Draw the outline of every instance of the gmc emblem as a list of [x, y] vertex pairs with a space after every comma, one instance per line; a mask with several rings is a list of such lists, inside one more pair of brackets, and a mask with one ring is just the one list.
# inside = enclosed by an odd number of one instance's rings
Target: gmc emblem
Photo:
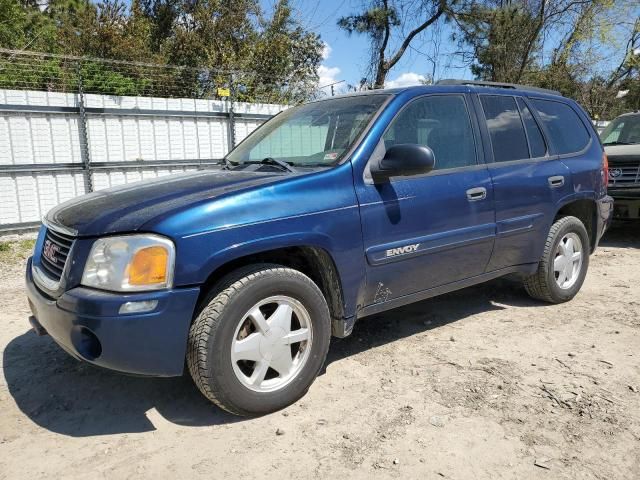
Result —
[[42, 253], [48, 260], [54, 264], [58, 264], [57, 254], [60, 250], [59, 246], [49, 240], [45, 240]]

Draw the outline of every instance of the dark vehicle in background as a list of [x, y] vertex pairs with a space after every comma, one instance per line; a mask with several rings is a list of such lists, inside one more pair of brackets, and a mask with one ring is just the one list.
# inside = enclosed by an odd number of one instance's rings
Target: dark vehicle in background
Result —
[[614, 210], [614, 218], [622, 220], [628, 219], [633, 220], [640, 220], [640, 111], [622, 115], [613, 120], [600, 135], [608, 157], [609, 167], [608, 194], [615, 199]]
[[34, 330], [49, 335], [73, 356], [94, 365], [140, 375], [173, 376], [182, 375], [185, 363], [197, 386], [208, 399], [235, 415], [263, 414], [283, 408], [304, 395], [323, 366], [332, 336], [347, 337], [357, 320], [387, 310], [507, 275], [519, 275], [531, 297], [550, 303], [569, 302], [579, 291], [587, 273], [589, 259], [609, 223], [612, 201], [607, 194], [606, 156], [588, 116], [577, 103], [550, 91], [511, 85], [450, 81], [438, 85], [374, 91], [327, 99], [287, 109], [259, 128], [227, 156], [225, 169], [180, 175], [95, 192], [60, 205], [47, 214], [25, 274]]

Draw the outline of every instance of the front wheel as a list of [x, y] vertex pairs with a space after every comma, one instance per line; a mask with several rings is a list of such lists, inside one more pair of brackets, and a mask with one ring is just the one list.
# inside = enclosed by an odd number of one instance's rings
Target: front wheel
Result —
[[588, 269], [590, 248], [588, 235], [583, 223], [577, 217], [567, 216], [559, 219], [553, 224], [549, 232], [542, 257], [537, 272], [524, 280], [524, 286], [531, 297], [551, 303], [561, 303], [571, 300], [579, 291], [584, 281]]
[[260, 265], [238, 272], [213, 293], [213, 297], [196, 318], [190, 330], [187, 358], [188, 368], [197, 386], [206, 397], [228, 412], [239, 415], [265, 414], [286, 407], [304, 395], [324, 364], [330, 341], [330, 315], [326, 301], [315, 283], [299, 271], [274, 265]]

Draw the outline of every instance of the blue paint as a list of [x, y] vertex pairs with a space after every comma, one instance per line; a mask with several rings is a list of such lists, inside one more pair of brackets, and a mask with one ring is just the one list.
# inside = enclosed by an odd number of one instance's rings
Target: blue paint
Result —
[[[315, 247], [328, 253], [335, 264], [341, 288], [345, 320], [383, 311], [410, 302], [514, 272], [531, 273], [536, 268], [550, 226], [560, 208], [576, 200], [588, 200], [596, 205], [594, 222], [598, 240], [610, 220], [611, 205], [601, 173], [602, 148], [594, 131], [590, 128], [591, 142], [583, 151], [571, 156], [556, 155], [551, 141], [546, 158], [495, 164], [478, 94], [549, 98], [569, 104], [586, 124], [590, 120], [576, 103], [559, 97], [525, 91], [453, 85], [390, 90], [388, 101], [342, 163], [330, 168], [299, 168], [296, 173], [281, 172], [274, 168], [267, 171], [206, 171], [123, 186], [77, 198], [50, 211], [46, 221], [69, 229], [76, 238], [58, 288], [47, 291], [34, 283], [30, 265], [40, 266], [44, 235], [43, 226], [27, 271], [28, 294], [36, 319], [67, 352], [97, 365], [131, 373], [151, 375], [177, 375], [182, 374], [188, 331], [203, 284], [230, 262], [254, 254], [285, 247]], [[380, 153], [381, 138], [396, 115], [416, 97], [453, 94], [463, 97], [469, 110], [476, 151], [476, 164], [468, 167], [437, 170], [425, 175], [392, 178], [388, 183], [374, 184], [368, 173], [368, 161]], [[169, 290], [131, 294], [104, 292], [80, 286], [81, 275], [93, 241], [100, 235], [151, 232], [169, 237], [176, 245], [176, 263], [173, 287]], [[145, 314], [119, 315], [117, 310], [125, 301], [158, 300], [156, 310]], [[482, 187], [487, 194], [481, 201], [468, 201], [467, 190]], [[101, 353], [95, 360], [90, 358], [91, 334], [100, 339]], [[552, 189], [547, 180], [555, 175], [564, 177], [564, 185]]]
[[[29, 261], [26, 274], [27, 291], [33, 313], [39, 323], [63, 349], [75, 357], [101, 367], [134, 374], [161, 376], [177, 376], [182, 374], [186, 349], [186, 339], [199, 292], [198, 287], [125, 295], [99, 291], [81, 287], [72, 288], [56, 299], [47, 298], [34, 284]], [[158, 300], [158, 306], [151, 312], [142, 314], [120, 315], [118, 310], [125, 301]], [[96, 359], [87, 358], [78, 334], [81, 329], [87, 329], [99, 339], [101, 346], [101, 355]]]

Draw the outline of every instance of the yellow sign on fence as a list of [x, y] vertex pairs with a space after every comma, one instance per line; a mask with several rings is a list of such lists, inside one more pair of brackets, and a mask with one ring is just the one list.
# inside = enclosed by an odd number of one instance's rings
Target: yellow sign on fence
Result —
[[229, 97], [230, 95], [230, 89], [228, 88], [218, 88], [217, 91], [217, 95], [220, 97]]

